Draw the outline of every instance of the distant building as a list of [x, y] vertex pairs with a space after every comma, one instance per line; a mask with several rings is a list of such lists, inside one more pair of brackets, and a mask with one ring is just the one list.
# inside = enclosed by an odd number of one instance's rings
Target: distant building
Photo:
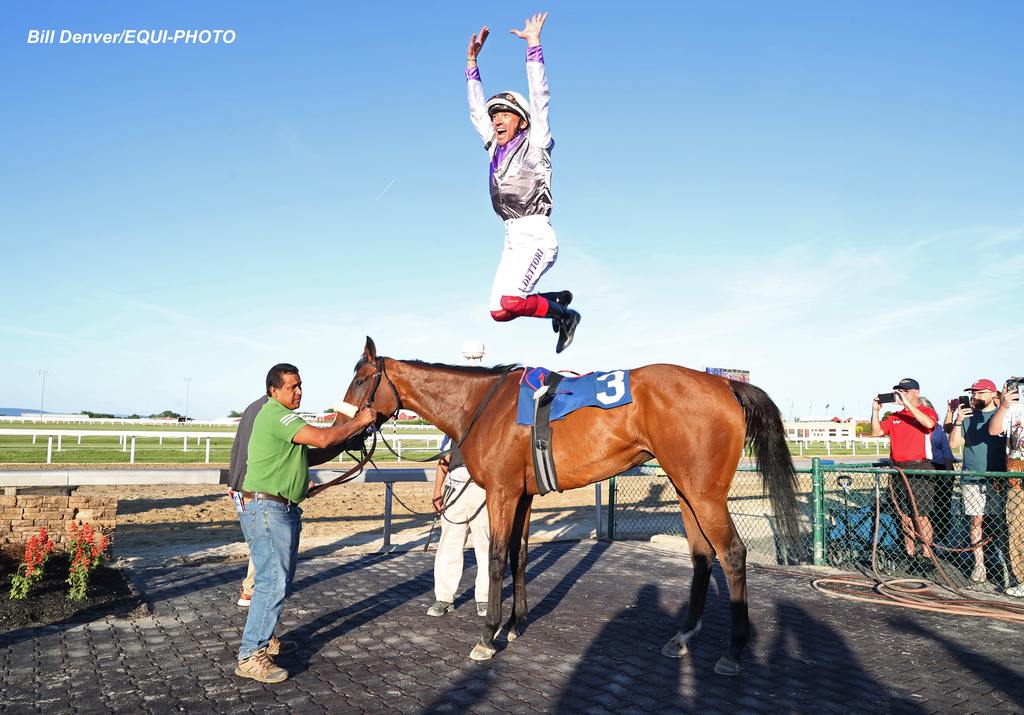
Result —
[[839, 440], [854, 439], [856, 435], [856, 424], [851, 420], [839, 422], [824, 418], [812, 421], [802, 420], [792, 422], [784, 421], [784, 426], [788, 440]]
[[748, 370], [743, 369], [706, 367], [705, 372], [709, 374], [721, 376], [731, 380], [746, 383], [750, 383], [750, 374]]

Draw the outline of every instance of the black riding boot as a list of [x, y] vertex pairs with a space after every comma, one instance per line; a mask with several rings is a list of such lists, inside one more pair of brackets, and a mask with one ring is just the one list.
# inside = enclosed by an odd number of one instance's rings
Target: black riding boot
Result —
[[[573, 296], [570, 290], [563, 291], [540, 293], [539, 296], [545, 298], [549, 303], [553, 303], [564, 308], [572, 302]], [[555, 333], [559, 333], [560, 328], [559, 319], [563, 314], [560, 312], [556, 312], [557, 309], [550, 311], [552, 315], [552, 328]]]
[[548, 310], [557, 328], [559, 336], [556, 346], [556, 353], [561, 353], [572, 343], [575, 330], [581, 319], [580, 315], [577, 311], [566, 307], [566, 305], [555, 300], [551, 299], [548, 305]]

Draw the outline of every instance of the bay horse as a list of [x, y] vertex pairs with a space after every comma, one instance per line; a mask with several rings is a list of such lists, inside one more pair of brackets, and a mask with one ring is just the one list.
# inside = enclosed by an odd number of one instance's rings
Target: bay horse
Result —
[[[726, 676], [741, 672], [740, 657], [750, 635], [746, 587], [746, 550], [727, 508], [727, 495], [745, 445], [751, 445], [783, 540], [782, 549], [798, 553], [800, 540], [796, 512], [796, 476], [778, 408], [763, 390], [752, 385], [669, 364], [653, 364], [629, 371], [633, 402], [610, 410], [582, 408], [552, 423], [552, 441], [560, 489], [574, 489], [601, 481], [655, 458], [667, 474], [677, 493], [694, 570], [686, 616], [678, 633], [661, 649], [665, 656], [680, 657], [687, 652], [687, 644], [699, 631], [714, 559], [717, 555], [726, 576], [731, 604], [731, 641], [714, 670]], [[501, 631], [502, 579], [510, 561], [514, 592], [512, 613], [506, 625], [509, 642], [519, 636], [527, 615], [525, 578], [531, 505], [537, 490], [531, 453], [530, 427], [515, 422], [522, 368], [457, 366], [378, 356], [373, 340], [368, 337], [344, 399], [351, 404], [372, 406], [379, 411], [378, 426], [403, 407], [413, 410], [458, 442], [472, 479], [486, 490], [491, 539], [489, 555], [489, 597], [483, 634], [469, 656], [475, 660], [487, 660], [495, 654], [494, 639]]]

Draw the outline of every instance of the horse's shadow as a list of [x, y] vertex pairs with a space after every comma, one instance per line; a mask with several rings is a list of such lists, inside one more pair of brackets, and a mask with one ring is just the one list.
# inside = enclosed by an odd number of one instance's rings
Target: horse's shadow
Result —
[[[1012, 702], [1016, 704], [1018, 711], [1024, 711], [1024, 684], [1018, 672], [1011, 669], [991, 658], [975, 651], [965, 649], [963, 645], [945, 637], [939, 632], [926, 628], [917, 621], [902, 615], [889, 619], [892, 627], [932, 641], [958, 662], [963, 669], [972, 673], [993, 688], [1007, 695]], [[984, 709], [985, 705], [976, 702], [978, 709]]]
[[426, 571], [403, 582], [359, 601], [326, 613], [290, 631], [288, 637], [303, 646], [287, 661], [289, 673], [293, 675], [307, 671], [313, 656], [327, 644], [429, 591], [431, 571]]

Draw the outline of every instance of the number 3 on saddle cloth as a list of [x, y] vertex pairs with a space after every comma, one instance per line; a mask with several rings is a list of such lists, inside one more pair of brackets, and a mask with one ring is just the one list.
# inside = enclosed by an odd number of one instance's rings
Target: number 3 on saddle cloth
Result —
[[540, 495], [559, 490], [552, 449], [551, 421], [558, 420], [583, 407], [597, 407], [603, 409], [612, 409], [632, 402], [628, 370], [591, 373], [576, 377], [564, 377], [545, 368], [525, 368], [521, 379], [517, 411], [517, 424], [532, 425], [531, 440], [536, 484]]

